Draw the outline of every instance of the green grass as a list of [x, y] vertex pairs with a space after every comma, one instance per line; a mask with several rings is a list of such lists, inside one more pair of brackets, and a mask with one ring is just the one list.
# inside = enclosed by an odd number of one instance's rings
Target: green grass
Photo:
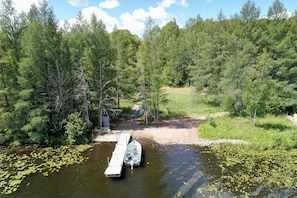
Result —
[[223, 116], [224, 117], [210, 118], [204, 121], [198, 126], [198, 130], [202, 138], [216, 139], [220, 139], [224, 138], [229, 139], [239, 139], [248, 141], [255, 147], [263, 149], [270, 149], [275, 148], [288, 149], [297, 148], [297, 126], [296, 126], [283, 116], [267, 116], [263, 118], [257, 118], [257, 122], [256, 127], [252, 125], [253, 121], [252, 118], [235, 117]]
[[194, 96], [189, 93], [179, 93], [169, 92], [167, 96], [168, 102], [168, 103], [160, 105], [160, 109], [162, 113], [161, 116], [164, 117], [169, 117], [169, 118], [181, 116], [192, 116], [217, 112], [219, 112], [223, 110], [221, 108], [210, 105], [195, 102], [194, 97], [193, 99]]
[[[224, 111], [217, 106], [209, 104], [204, 104], [205, 101], [201, 102], [198, 97], [193, 94], [191, 88], [186, 87], [182, 88], [171, 88], [165, 87], [162, 92], [165, 93], [167, 102], [160, 104], [160, 109], [161, 117], [166, 118], [173, 118], [183, 116], [208, 115], [207, 114]], [[123, 114], [130, 114], [132, 108], [136, 101], [129, 99], [121, 99], [121, 109], [123, 109]]]

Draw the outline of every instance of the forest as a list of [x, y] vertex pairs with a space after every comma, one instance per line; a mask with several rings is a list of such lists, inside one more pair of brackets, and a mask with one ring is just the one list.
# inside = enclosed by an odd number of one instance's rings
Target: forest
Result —
[[32, 5], [29, 13], [17, 13], [11, 0], [2, 0], [1, 4], [0, 21], [0, 145], [40, 144], [45, 146], [88, 143], [91, 139], [92, 132], [101, 128], [103, 115], [112, 115], [121, 105], [122, 100], [143, 101], [143, 110], [152, 112], [157, 120], [159, 116], [159, 105], [166, 100], [161, 88], [165, 86], [175, 87], [194, 86], [197, 93], [197, 102], [224, 107], [233, 116], [259, 116], [270, 114], [296, 113], [297, 107], [297, 16], [289, 17], [283, 3], [277, 0], [271, 5], [265, 18], [260, 18], [261, 10], [252, 1], [248, 0], [239, 12], [227, 18], [221, 9], [216, 19], [202, 19], [198, 13], [196, 17], [188, 19], [185, 26], [181, 28], [174, 19], [161, 28], [149, 17], [142, 38], [132, 34], [127, 30], [120, 30], [115, 26], [112, 32], [107, 32], [104, 23], [94, 16], [88, 24], [79, 12], [76, 24], [72, 25], [66, 23], [63, 27], [59, 27], [54, 11], [46, 1], [41, 1], [39, 6]]

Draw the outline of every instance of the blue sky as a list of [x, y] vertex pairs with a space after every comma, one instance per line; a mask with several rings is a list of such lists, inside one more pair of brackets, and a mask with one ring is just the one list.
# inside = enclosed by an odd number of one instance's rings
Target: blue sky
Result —
[[[50, 5], [53, 7], [57, 20], [59, 20], [62, 25], [65, 20], [71, 23], [75, 23], [75, 18], [80, 10], [86, 19], [88, 21], [93, 13], [105, 23], [107, 31], [111, 31], [116, 24], [119, 29], [128, 29], [134, 34], [141, 35], [145, 26], [145, 21], [149, 16], [153, 18], [156, 24], [162, 27], [164, 25], [169, 21], [175, 18], [180, 27], [184, 26], [187, 20], [191, 17], [195, 17], [199, 14], [204, 19], [216, 18], [221, 9], [226, 17], [228, 18], [236, 13], [240, 13], [242, 7], [248, 0], [49, 0]], [[17, 9], [18, 10], [27, 12], [33, 3], [37, 4], [39, 0], [13, 0]], [[256, 6], [261, 8], [261, 17], [266, 16], [268, 8], [273, 4], [274, 0], [252, 0], [256, 5]], [[288, 11], [290, 13], [294, 12], [297, 8], [297, 2], [294, 0], [280, 0]]]

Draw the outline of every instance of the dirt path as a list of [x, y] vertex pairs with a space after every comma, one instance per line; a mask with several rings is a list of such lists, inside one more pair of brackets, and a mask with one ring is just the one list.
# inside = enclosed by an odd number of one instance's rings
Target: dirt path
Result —
[[[193, 144], [203, 146], [207, 146], [211, 144], [216, 144], [224, 142], [237, 143], [246, 143], [245, 141], [239, 140], [228, 140], [224, 139], [218, 140], [212, 140], [204, 139], [199, 137], [199, 132], [197, 131], [197, 127], [201, 121], [206, 119], [206, 116], [196, 116], [194, 117], [185, 117], [167, 120], [162, 120], [157, 126], [153, 126], [145, 127], [137, 124], [136, 119], [132, 119], [128, 121], [123, 122], [116, 127], [116, 130], [128, 130], [133, 132], [133, 137], [137, 139], [146, 138], [151, 139], [161, 144]], [[224, 115], [227, 113], [223, 112], [221, 113], [216, 113], [208, 116], [214, 117]]]

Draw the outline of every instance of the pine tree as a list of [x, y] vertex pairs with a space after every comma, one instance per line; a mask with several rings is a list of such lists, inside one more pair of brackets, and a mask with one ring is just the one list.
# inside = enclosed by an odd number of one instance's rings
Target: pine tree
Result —
[[19, 69], [19, 75], [18, 82], [23, 91], [20, 94], [20, 99], [16, 105], [23, 104], [28, 104], [21, 109], [26, 109], [28, 112], [25, 119], [17, 118], [23, 121], [21, 129], [20, 130], [29, 136], [28, 141], [44, 144], [53, 144], [60, 141], [63, 134], [62, 122], [66, 115], [64, 111], [64, 99], [60, 97], [63, 95], [63, 87], [62, 70], [59, 65], [60, 55], [60, 35], [57, 30], [57, 24], [52, 9], [46, 1], [42, 1], [39, 7], [32, 5], [28, 18], [29, 23], [24, 33], [22, 41], [22, 52], [24, 56], [21, 61]]
[[103, 113], [106, 113], [106, 110], [113, 108], [115, 104], [115, 90], [113, 82], [115, 73], [111, 66], [113, 62], [115, 56], [110, 43], [109, 36], [105, 29], [105, 26], [101, 20], [97, 20], [96, 16], [94, 14], [90, 24], [88, 27], [88, 31], [86, 37], [86, 47], [84, 51], [84, 60], [83, 58], [87, 79], [90, 84], [90, 88], [94, 95], [97, 112], [98, 125], [101, 129], [102, 125]]
[[117, 92], [117, 105], [120, 109], [120, 101], [122, 97], [125, 98], [132, 99], [137, 91], [136, 88], [135, 82], [137, 82], [137, 70], [136, 66], [137, 60], [136, 53], [138, 49], [140, 44], [140, 40], [136, 35], [132, 35], [128, 30], [116, 30], [110, 34], [111, 44], [115, 51], [116, 55], [116, 60], [114, 66], [116, 73], [115, 77]]

